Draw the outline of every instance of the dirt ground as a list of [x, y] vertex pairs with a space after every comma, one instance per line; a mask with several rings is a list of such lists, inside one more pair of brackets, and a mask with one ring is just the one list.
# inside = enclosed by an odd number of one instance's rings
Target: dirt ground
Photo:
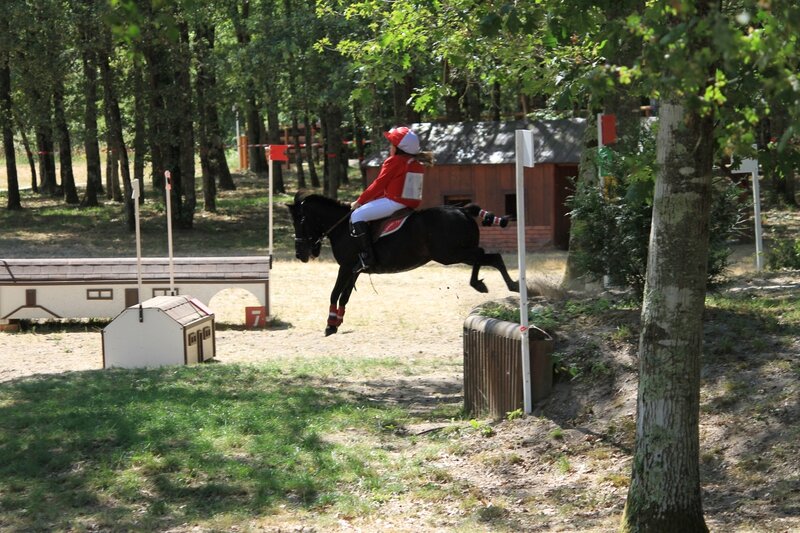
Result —
[[[218, 294], [210, 303], [220, 327], [216, 335], [216, 359], [222, 363], [256, 363], [271, 359], [315, 356], [379, 357], [451, 359], [461, 355], [461, 326], [471, 308], [491, 298], [500, 298], [510, 295], [497, 271], [488, 268], [482, 275], [491, 291], [488, 296], [477, 292], [468, 285], [470, 270], [462, 266], [444, 267], [432, 264], [406, 273], [361, 278], [347, 308], [345, 320], [338, 334], [324, 337], [330, 291], [335, 281], [337, 266], [329, 261], [314, 261], [307, 264], [288, 259], [275, 261], [271, 284], [275, 327], [263, 330], [245, 330], [239, 326], [243, 325], [244, 306], [258, 304], [255, 297], [244, 291], [231, 290]], [[0, 382], [35, 375], [102, 368], [102, 343], [100, 329], [91, 325], [85, 333], [72, 325], [68, 331], [49, 331], [41, 333], [0, 334]]]

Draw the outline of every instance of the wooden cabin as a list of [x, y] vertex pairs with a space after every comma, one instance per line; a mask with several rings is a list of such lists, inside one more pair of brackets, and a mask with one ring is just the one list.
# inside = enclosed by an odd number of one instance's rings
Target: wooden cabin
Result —
[[[445, 124], [425, 123], [410, 125], [420, 138], [422, 149], [435, 153], [435, 165], [427, 170], [424, 178], [422, 207], [473, 202], [498, 215], [516, 215], [516, 169], [515, 132], [519, 129], [531, 129], [534, 133], [536, 165], [532, 168], [525, 168], [526, 248], [531, 249], [551, 246], [566, 249], [569, 241], [570, 220], [565, 202], [573, 189], [572, 179], [577, 175], [586, 120], [582, 119], [559, 119], [542, 121], [471, 122]], [[481, 227], [481, 244], [488, 251], [516, 251], [516, 227], [513, 221], [507, 228]], [[368, 184], [377, 177], [381, 163], [388, 154], [386, 146], [382, 152], [365, 160]]]
[[103, 368], [138, 368], [200, 363], [215, 358], [215, 326], [214, 313], [201, 302], [190, 296], [158, 296], [127, 308], [102, 330]]

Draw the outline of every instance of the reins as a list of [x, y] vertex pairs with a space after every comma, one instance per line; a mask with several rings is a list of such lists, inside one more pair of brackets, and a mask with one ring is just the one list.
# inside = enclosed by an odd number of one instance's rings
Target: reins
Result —
[[[352, 211], [348, 211], [345, 215], [338, 220], [327, 230], [323, 232], [320, 236], [314, 243], [314, 245], [321, 245], [322, 241], [339, 225], [343, 222], [350, 217]], [[305, 218], [305, 215], [302, 216]]]

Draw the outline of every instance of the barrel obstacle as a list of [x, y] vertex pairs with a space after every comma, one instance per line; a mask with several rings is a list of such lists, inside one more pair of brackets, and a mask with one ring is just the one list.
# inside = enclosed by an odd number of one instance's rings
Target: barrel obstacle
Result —
[[[55, 259], [0, 259], [0, 324], [22, 319], [103, 319], [115, 317], [124, 309], [139, 302], [136, 258], [59, 258]], [[261, 308], [246, 308], [246, 323], [250, 326], [263, 326], [271, 315], [269, 283], [271, 264], [271, 255], [231, 257], [185, 257], [172, 259], [175, 290], [176, 294], [189, 294], [207, 305], [216, 294], [225, 289], [242, 288], [257, 297]], [[167, 257], [142, 258], [142, 300], [170, 294], [170, 263]]]

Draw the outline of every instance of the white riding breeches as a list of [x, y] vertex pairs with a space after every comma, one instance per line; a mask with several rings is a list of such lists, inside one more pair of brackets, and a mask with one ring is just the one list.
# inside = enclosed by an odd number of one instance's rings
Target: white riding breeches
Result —
[[386, 217], [407, 206], [388, 198], [384, 197], [369, 202], [354, 210], [351, 215], [351, 223], [370, 221]]

